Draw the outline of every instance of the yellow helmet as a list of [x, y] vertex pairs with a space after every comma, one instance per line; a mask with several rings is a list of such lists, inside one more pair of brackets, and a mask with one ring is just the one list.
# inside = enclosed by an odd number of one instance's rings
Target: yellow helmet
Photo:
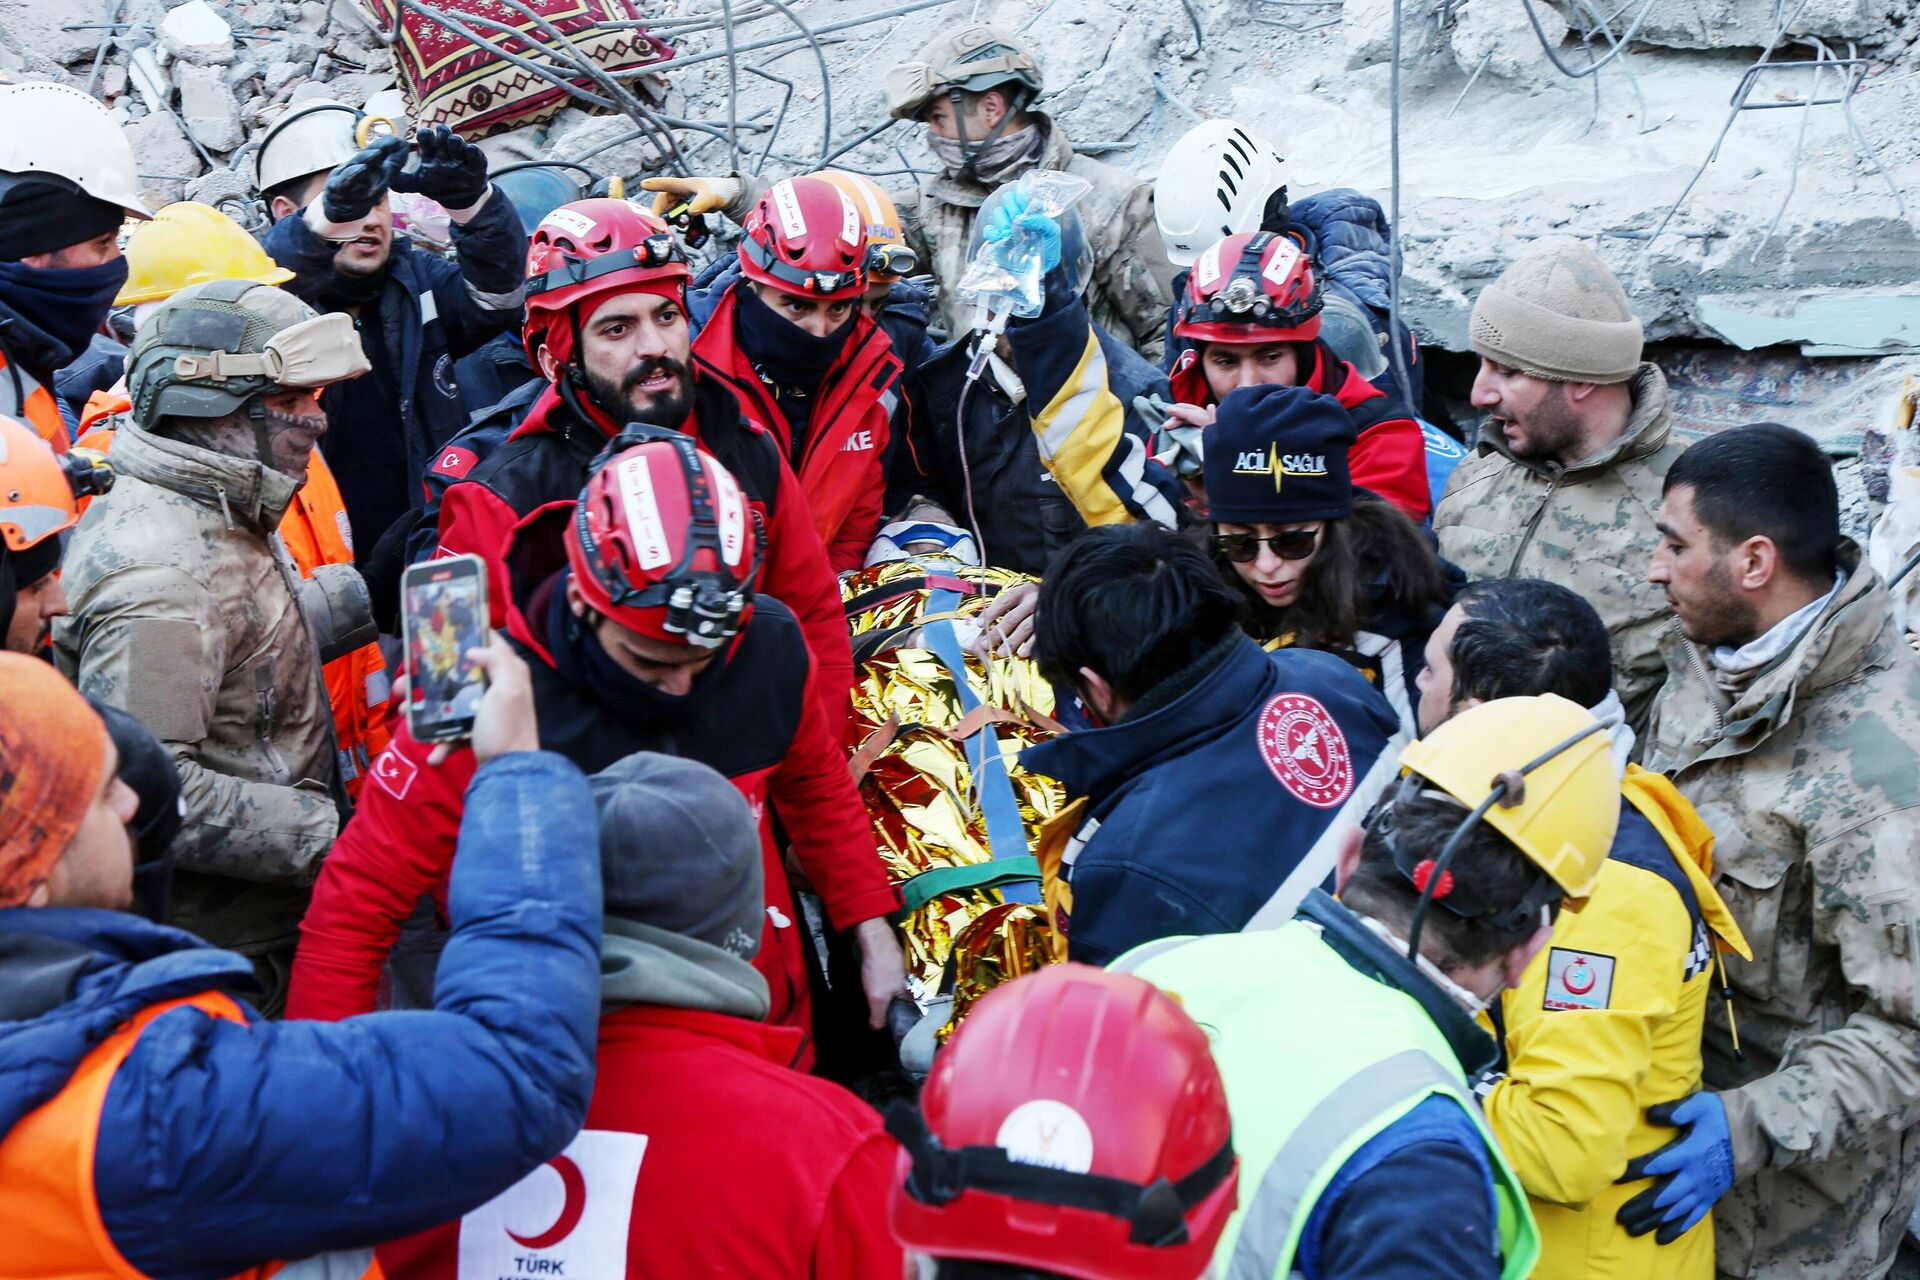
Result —
[[866, 271], [870, 280], [893, 281], [914, 274], [919, 268], [917, 254], [907, 245], [902, 222], [893, 201], [879, 185], [865, 176], [827, 168], [814, 174], [840, 190], [858, 211], [864, 223], [868, 240]]
[[202, 203], [183, 201], [166, 206], [131, 233], [124, 250], [128, 265], [128, 280], [115, 300], [117, 306], [164, 300], [190, 285], [220, 280], [243, 279], [274, 286], [294, 278], [292, 272], [276, 264], [242, 226], [218, 210]]
[[[1622, 798], [1608, 734], [1592, 713], [1567, 699], [1551, 694], [1493, 700], [1461, 713], [1404, 749], [1399, 760], [1405, 771], [1419, 776], [1472, 810], [1487, 806], [1483, 818], [1543, 870], [1568, 897], [1587, 897], [1612, 846]], [[1502, 783], [1505, 793], [1488, 803]]]

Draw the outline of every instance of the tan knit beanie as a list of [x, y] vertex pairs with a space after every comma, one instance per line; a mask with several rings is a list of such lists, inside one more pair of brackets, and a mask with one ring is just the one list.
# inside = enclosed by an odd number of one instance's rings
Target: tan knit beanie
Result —
[[1641, 362], [1644, 333], [1617, 278], [1586, 244], [1571, 239], [1538, 244], [1519, 257], [1477, 298], [1471, 315], [1469, 336], [1472, 347], [1483, 357], [1535, 377], [1561, 382], [1620, 383], [1632, 377]]

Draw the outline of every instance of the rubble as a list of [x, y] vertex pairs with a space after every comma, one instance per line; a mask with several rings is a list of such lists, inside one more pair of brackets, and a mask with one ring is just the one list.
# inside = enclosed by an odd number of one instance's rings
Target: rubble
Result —
[[205, 0], [189, 0], [169, 12], [159, 27], [162, 44], [173, 56], [200, 66], [224, 65], [233, 61], [236, 51], [232, 28]]
[[239, 106], [220, 69], [182, 62], [174, 67], [180, 98], [180, 111], [192, 136], [209, 150], [225, 152], [236, 148], [244, 139]]

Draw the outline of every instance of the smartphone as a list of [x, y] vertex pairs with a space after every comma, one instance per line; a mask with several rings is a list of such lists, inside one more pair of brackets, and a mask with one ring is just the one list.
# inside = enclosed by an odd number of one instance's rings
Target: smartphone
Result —
[[467, 654], [488, 644], [488, 610], [485, 563], [477, 555], [461, 555], [409, 565], [402, 577], [402, 605], [406, 672], [409, 688], [406, 712], [409, 731], [418, 742], [438, 741], [469, 736], [484, 687], [483, 673]]

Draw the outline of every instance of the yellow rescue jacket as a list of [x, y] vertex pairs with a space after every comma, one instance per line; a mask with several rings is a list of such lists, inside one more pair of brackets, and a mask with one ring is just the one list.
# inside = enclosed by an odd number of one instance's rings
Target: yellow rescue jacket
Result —
[[1620, 1206], [1652, 1183], [1615, 1184], [1631, 1158], [1669, 1143], [1677, 1131], [1646, 1122], [1648, 1107], [1685, 1096], [1700, 1088], [1705, 1010], [1713, 988], [1724, 979], [1715, 951], [1751, 955], [1741, 931], [1711, 883], [1713, 833], [1666, 778], [1629, 765], [1625, 778], [1620, 832], [1590, 898], [1560, 914], [1551, 941], [1497, 1006], [1507, 1072], [1484, 1098], [1485, 1116], [1525, 1187], [1543, 1239], [1536, 1279], [1605, 1280], [1614, 1277], [1712, 1280], [1715, 1259], [1710, 1217], [1671, 1245], [1657, 1245], [1653, 1235], [1630, 1238], [1615, 1220]]

